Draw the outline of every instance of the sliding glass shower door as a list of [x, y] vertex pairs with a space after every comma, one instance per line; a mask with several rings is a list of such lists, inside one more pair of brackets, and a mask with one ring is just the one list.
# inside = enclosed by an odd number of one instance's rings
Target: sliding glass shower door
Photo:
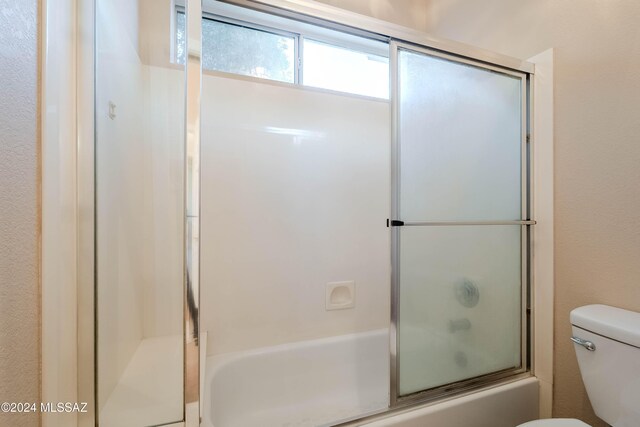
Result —
[[526, 282], [527, 234], [527, 164], [525, 103], [526, 95], [526, 75], [495, 68], [428, 51], [394, 45], [397, 95], [394, 106], [396, 124], [393, 216], [392, 229], [394, 318], [396, 354], [392, 361], [393, 382], [392, 401], [421, 392], [440, 394], [482, 376], [511, 373], [523, 368], [526, 342], [524, 311]]

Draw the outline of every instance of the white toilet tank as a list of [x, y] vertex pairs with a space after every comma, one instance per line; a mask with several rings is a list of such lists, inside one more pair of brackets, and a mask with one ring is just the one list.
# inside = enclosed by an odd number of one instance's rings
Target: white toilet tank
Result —
[[574, 345], [582, 377], [591, 403], [597, 416], [614, 427], [640, 427], [640, 313], [603, 305], [590, 305], [574, 309], [570, 316], [572, 327]]

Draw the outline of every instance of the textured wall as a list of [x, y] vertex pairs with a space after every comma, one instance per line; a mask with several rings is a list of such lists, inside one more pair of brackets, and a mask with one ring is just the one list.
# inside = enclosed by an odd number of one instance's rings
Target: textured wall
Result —
[[637, 260], [640, 249], [640, 231], [637, 224], [640, 207], [640, 167], [639, 122], [640, 80], [636, 77], [640, 64], [640, 3], [632, 0], [605, 1], [591, 0], [523, 0], [516, 2], [509, 0], [428, 0], [427, 31], [437, 36], [453, 39], [525, 59], [550, 47], [554, 47], [555, 81], [555, 257], [556, 268], [555, 321], [555, 373], [554, 416], [577, 417], [595, 426], [605, 425], [593, 413], [581, 380], [573, 348], [569, 343], [570, 329], [568, 317], [572, 308], [591, 303], [602, 303], [640, 311], [640, 264]]
[[[37, 54], [38, 28], [38, 0], [0, 0], [0, 129], [0, 401], [38, 402], [39, 398], [39, 291], [38, 274], [39, 216], [38, 212], [39, 196], [38, 173], [37, 100], [38, 58]], [[9, 415], [0, 413], [0, 425], [31, 426], [38, 424], [38, 414], [20, 415]]]

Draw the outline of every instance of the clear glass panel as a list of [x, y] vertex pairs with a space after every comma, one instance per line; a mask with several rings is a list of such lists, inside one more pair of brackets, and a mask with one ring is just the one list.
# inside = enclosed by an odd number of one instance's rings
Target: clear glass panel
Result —
[[398, 327], [399, 341], [399, 393], [403, 395], [510, 368], [520, 367], [521, 356], [521, 226], [435, 226], [431, 227], [401, 227], [400, 232], [400, 307]]
[[[204, 69], [208, 69], [286, 82], [293, 83], [295, 80], [294, 76], [295, 40], [294, 36], [276, 34], [271, 32], [218, 21], [204, 18], [202, 22], [202, 33], [203, 51], [202, 64]], [[176, 55], [178, 63], [184, 63], [184, 14], [178, 13], [176, 25]]]
[[184, 411], [183, 394], [183, 285], [185, 111], [184, 70], [173, 65], [169, 54], [170, 26], [172, 1], [114, 2], [110, 0], [96, 0], [96, 275], [98, 415], [100, 426], [136, 427], [171, 423], [182, 420]]
[[[388, 57], [369, 53], [360, 50], [350, 49], [305, 38], [303, 50], [303, 77], [305, 85], [369, 96], [389, 99], [389, 64]], [[384, 52], [389, 49], [386, 43], [379, 43], [380, 50]]]
[[[203, 75], [202, 117], [201, 268], [203, 327], [211, 338], [207, 349], [213, 357], [236, 351], [233, 363], [225, 363], [224, 356], [210, 358], [207, 367], [221, 373], [205, 390], [212, 424], [218, 427], [241, 426], [332, 425], [343, 419], [387, 408], [389, 391], [388, 329], [389, 317], [389, 237], [383, 222], [389, 211], [389, 104], [366, 98], [305, 90], [289, 85], [264, 84], [262, 80], [229, 78], [222, 75]], [[353, 296], [355, 306], [347, 307]]]
[[447, 220], [517, 220], [521, 218], [522, 80], [516, 77], [415, 52], [399, 50], [399, 118], [401, 167], [400, 172], [400, 216], [404, 221]]

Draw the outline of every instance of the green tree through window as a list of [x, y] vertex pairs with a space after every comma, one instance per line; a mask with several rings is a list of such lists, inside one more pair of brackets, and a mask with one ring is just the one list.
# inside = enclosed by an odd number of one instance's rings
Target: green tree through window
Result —
[[[294, 37], [269, 32], [204, 18], [202, 22], [202, 68], [294, 83]], [[183, 64], [185, 60], [185, 13], [178, 13], [176, 23], [176, 44], [177, 62]]]

